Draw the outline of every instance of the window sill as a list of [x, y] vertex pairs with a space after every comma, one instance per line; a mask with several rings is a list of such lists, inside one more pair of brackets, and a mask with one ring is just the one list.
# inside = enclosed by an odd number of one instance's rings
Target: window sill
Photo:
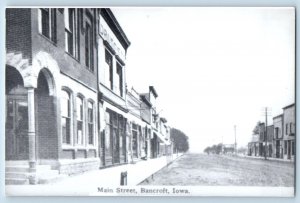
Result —
[[85, 65], [86, 71], [87, 69], [90, 73], [95, 74], [95, 70], [91, 70], [90, 67], [89, 67]]
[[41, 33], [40, 32], [38, 33], [39, 35], [40, 36], [46, 40], [53, 45], [57, 47], [57, 42], [52, 41], [52, 40]]
[[101, 85], [106, 89], [121, 99], [125, 101], [125, 98], [120, 95], [119, 95], [112, 90], [111, 88], [107, 87], [104, 83], [100, 82]]
[[68, 52], [66, 50], [65, 53], [77, 62], [80, 63], [79, 59], [78, 59], [74, 56]]
[[97, 150], [97, 147], [93, 145], [86, 146], [74, 145], [76, 146], [68, 145], [62, 145], [62, 150], [76, 150], [74, 151], [81, 150], [91, 150], [89, 149]]

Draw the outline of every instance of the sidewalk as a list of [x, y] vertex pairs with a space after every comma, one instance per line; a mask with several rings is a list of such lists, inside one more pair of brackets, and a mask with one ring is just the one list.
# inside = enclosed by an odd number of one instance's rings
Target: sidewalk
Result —
[[182, 154], [175, 155], [174, 153], [173, 158], [164, 156], [154, 159], [150, 159], [146, 161], [142, 160], [134, 164], [129, 164], [112, 167], [98, 170], [90, 171], [77, 175], [67, 177], [57, 182], [44, 185], [6, 185], [6, 195], [12, 196], [47, 195], [60, 195], [64, 196], [75, 195], [87, 195], [98, 190], [98, 188], [102, 188], [116, 187], [120, 186], [121, 172], [127, 172], [127, 186], [135, 186], [167, 165], [167, 163], [171, 161], [170, 159], [173, 159], [173, 161], [182, 155]]
[[[279, 158], [267, 157], [267, 160], [272, 161], [285, 162], [290, 163], [294, 163], [294, 160], [290, 159], [291, 160]], [[264, 155], [263, 157], [259, 156], [250, 156], [246, 155], [244, 156], [239, 156], [242, 157], [256, 159], [258, 159], [265, 160], [265, 159]]]

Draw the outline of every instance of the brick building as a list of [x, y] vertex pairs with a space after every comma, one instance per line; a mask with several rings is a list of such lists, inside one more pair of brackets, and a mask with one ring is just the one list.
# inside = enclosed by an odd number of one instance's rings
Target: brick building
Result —
[[[158, 95], [153, 86], [149, 86], [149, 92], [145, 94], [140, 94], [133, 90], [128, 92], [126, 85], [126, 53], [130, 42], [110, 9], [101, 8], [8, 8], [6, 12], [6, 138], [6, 184], [42, 183], [61, 174], [74, 174], [94, 169], [138, 161], [142, 158], [155, 158], [160, 154], [160, 143], [170, 144], [168, 136], [159, 131], [160, 127], [159, 116], [156, 110], [155, 100]], [[162, 127], [166, 129], [166, 121]]]
[[273, 149], [273, 157], [276, 158], [283, 158], [283, 114], [279, 114], [281, 115], [276, 116], [273, 118], [274, 132]]
[[283, 158], [285, 159], [289, 159], [294, 160], [295, 152], [295, 135], [296, 137], [295, 130], [295, 115], [296, 117], [295, 110], [295, 104], [291, 104], [283, 108], [283, 151], [284, 149]]
[[40, 165], [47, 165], [61, 173], [71, 174], [95, 168], [99, 166], [97, 131], [97, 110], [97, 57], [96, 36], [98, 11], [94, 9], [87, 9], [23, 8], [8, 8], [6, 12], [6, 105], [6, 160], [12, 165], [24, 163], [20, 161], [29, 160], [29, 165], [24, 161], [25, 166], [29, 167], [31, 182], [37, 181], [36, 175], [41, 168]]

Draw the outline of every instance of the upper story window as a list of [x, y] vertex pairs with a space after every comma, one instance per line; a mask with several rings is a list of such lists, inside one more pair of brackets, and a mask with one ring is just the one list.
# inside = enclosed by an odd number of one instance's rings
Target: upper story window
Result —
[[79, 145], [83, 145], [84, 143], [84, 133], [83, 133], [84, 131], [83, 126], [84, 126], [83, 122], [84, 124], [83, 113], [83, 99], [81, 97], [77, 96], [76, 102], [77, 118], [77, 144]]
[[88, 104], [88, 144], [93, 145], [94, 145], [94, 116], [93, 111], [94, 113], [94, 107], [93, 103], [89, 101]]
[[112, 54], [110, 54], [110, 53], [106, 48], [105, 53], [105, 60], [106, 64], [105, 71], [105, 85], [111, 89], [113, 89], [113, 64], [112, 60], [113, 60]]
[[123, 97], [123, 69], [121, 65], [117, 62], [117, 77], [118, 75], [117, 84], [117, 89], [120, 96]]
[[57, 39], [57, 31], [56, 13], [56, 9], [48, 8], [41, 8], [38, 10], [39, 24], [39, 32], [46, 37], [52, 41], [56, 43]]
[[286, 135], [288, 135], [289, 129], [288, 130], [289, 125], [290, 124], [286, 123]]
[[92, 28], [90, 23], [88, 22], [86, 22], [85, 33], [85, 60], [86, 66], [89, 70], [93, 72], [94, 71], [93, 62], [93, 41]]
[[279, 128], [277, 126], [275, 129], [275, 138], [278, 139], [279, 137]]
[[64, 90], [62, 90], [61, 101], [61, 115], [62, 133], [62, 142], [65, 144], [71, 144], [71, 100], [70, 93]]
[[292, 123], [290, 123], [290, 135], [293, 136], [294, 136], [294, 124]]
[[64, 12], [65, 30], [65, 48], [66, 52], [67, 52], [73, 56], [78, 59], [79, 57], [79, 30], [77, 14], [76, 9], [72, 8], [65, 8]]

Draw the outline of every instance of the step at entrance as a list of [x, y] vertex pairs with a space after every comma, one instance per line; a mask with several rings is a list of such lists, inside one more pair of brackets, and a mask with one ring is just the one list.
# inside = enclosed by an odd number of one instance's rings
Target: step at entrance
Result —
[[[30, 176], [28, 164], [22, 165], [18, 164], [14, 165], [12, 164], [8, 164], [5, 168], [5, 184], [8, 185], [20, 185], [29, 184], [29, 176]], [[67, 176], [65, 175], [59, 174], [59, 170], [52, 170], [50, 165], [37, 165], [36, 168], [37, 169], [36, 174], [38, 182], [38, 184], [46, 184], [58, 181]]]

